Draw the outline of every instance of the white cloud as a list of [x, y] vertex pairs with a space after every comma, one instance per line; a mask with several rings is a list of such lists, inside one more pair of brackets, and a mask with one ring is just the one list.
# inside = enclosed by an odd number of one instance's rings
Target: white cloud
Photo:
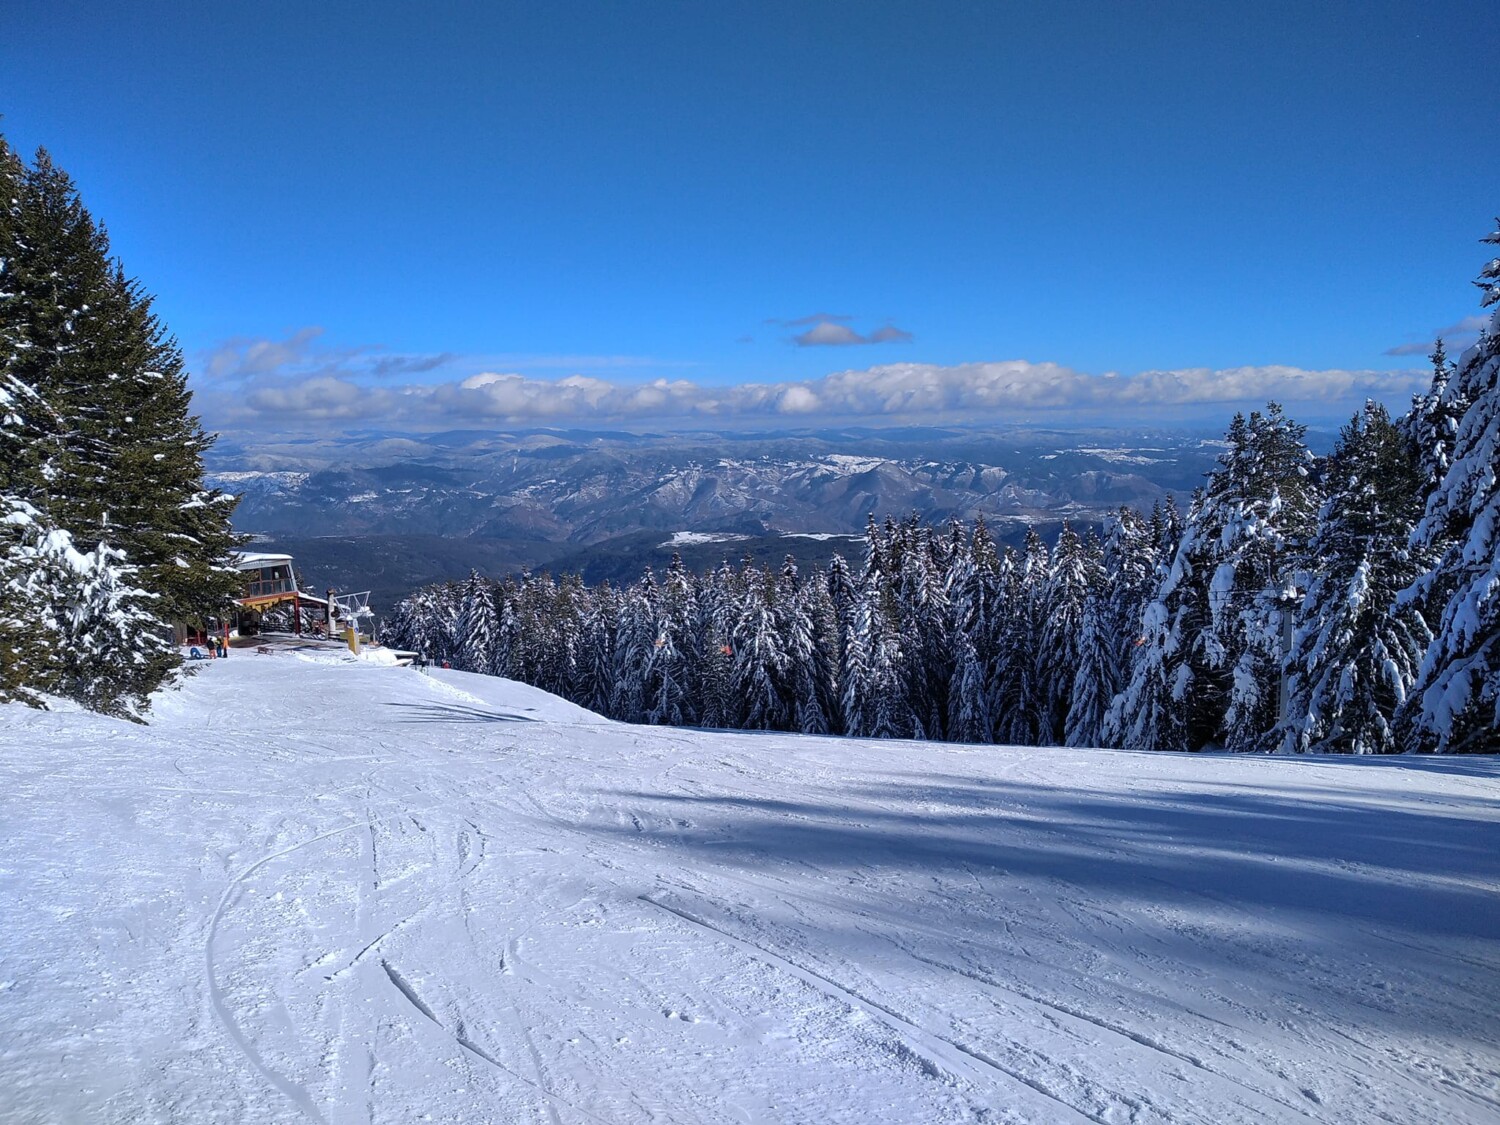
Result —
[[1353, 409], [1368, 396], [1398, 404], [1428, 384], [1426, 371], [1308, 370], [1285, 365], [1092, 374], [1055, 364], [1014, 360], [946, 366], [902, 362], [837, 372], [813, 380], [714, 386], [665, 378], [630, 384], [577, 373], [553, 380], [516, 373], [487, 372], [444, 383], [395, 387], [324, 374], [259, 379], [247, 393], [205, 392], [199, 404], [212, 425], [293, 424], [297, 421], [368, 420], [417, 428], [476, 423], [566, 424], [632, 420], [697, 421], [785, 417], [961, 419], [1079, 415], [1151, 417], [1161, 409], [1263, 403], [1268, 400], [1315, 406], [1323, 416]]
[[263, 338], [233, 338], [195, 356], [194, 370], [206, 383], [254, 385], [262, 379], [293, 376], [308, 379], [323, 376], [335, 378], [390, 379], [433, 371], [456, 358], [453, 353], [408, 354], [392, 353], [374, 345], [334, 348], [318, 345], [325, 330], [317, 325], [300, 328], [282, 340]]
[[804, 332], [793, 337], [793, 342], [800, 346], [838, 346], [867, 344], [868, 340], [847, 326], [829, 321], [820, 321]]
[[[817, 346], [843, 346], [909, 342], [914, 339], [912, 334], [891, 324], [886, 324], [868, 335], [864, 335], [839, 322], [850, 318], [844, 317], [817, 318], [808, 330], [792, 337], [792, 342], [800, 347]], [[795, 325], [806, 323], [815, 318], [802, 318], [787, 323]]]
[[1464, 347], [1473, 342], [1490, 319], [1486, 314], [1465, 317], [1453, 324], [1432, 333], [1423, 341], [1417, 341], [1399, 345], [1387, 349], [1384, 354], [1392, 356], [1428, 355], [1432, 352], [1434, 341], [1441, 338], [1449, 351]]
[[244, 397], [243, 401], [254, 412], [263, 416], [297, 416], [313, 419], [351, 419], [366, 418], [393, 408], [392, 395], [387, 389], [362, 386], [348, 380], [324, 375], [316, 375], [307, 378], [286, 380], [259, 387]]
[[273, 373], [306, 361], [310, 355], [314, 344], [324, 331], [320, 326], [310, 326], [298, 330], [284, 340], [278, 341], [261, 338], [236, 338], [225, 341], [201, 357], [198, 367], [207, 376], [214, 379], [236, 379]]
[[817, 394], [807, 387], [794, 384], [784, 389], [778, 399], [777, 408], [780, 412], [791, 414], [813, 413], [819, 410], [822, 404]]

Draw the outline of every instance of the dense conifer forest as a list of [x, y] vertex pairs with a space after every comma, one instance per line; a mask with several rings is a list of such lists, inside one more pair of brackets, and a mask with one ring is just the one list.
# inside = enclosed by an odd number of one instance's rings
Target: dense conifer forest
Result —
[[[779, 571], [746, 564], [695, 576], [675, 563], [624, 588], [540, 575], [496, 582], [482, 576], [418, 591], [396, 607], [391, 640], [460, 669], [518, 678], [616, 718], [633, 722], [1010, 744], [1355, 753], [1500, 751], [1500, 319], [1454, 363], [1437, 343], [1430, 389], [1397, 421], [1373, 402], [1350, 419], [1329, 457], [1313, 458], [1298, 426], [1276, 405], [1232, 419], [1220, 463], [1181, 511], [1170, 501], [1145, 514], [1122, 508], [1099, 533], [1064, 529], [1050, 546], [1033, 533], [1021, 549], [998, 549], [984, 523], [928, 527], [919, 517], [870, 523], [857, 566], [836, 557], [824, 572], [804, 574], [790, 561]], [[1482, 306], [1500, 303], [1500, 258], [1481, 271]]]
[[86, 210], [71, 179], [42, 150], [28, 165], [0, 139], [0, 698], [40, 702], [45, 694], [68, 697], [94, 710], [135, 717], [144, 712], [149, 694], [174, 676], [182, 660], [171, 640], [172, 623], [196, 624], [225, 612], [240, 583], [228, 557], [238, 542], [229, 521], [235, 500], [203, 485], [203, 455], [211, 441], [193, 415], [182, 351], [152, 311], [152, 299], [112, 255], [106, 231]]

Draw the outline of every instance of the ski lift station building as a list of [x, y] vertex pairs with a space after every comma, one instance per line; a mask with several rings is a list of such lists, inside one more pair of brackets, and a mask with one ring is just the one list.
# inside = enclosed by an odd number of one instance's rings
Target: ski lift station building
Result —
[[304, 607], [322, 610], [327, 621], [330, 601], [298, 588], [291, 555], [285, 554], [258, 553], [242, 553], [237, 556], [235, 565], [244, 577], [244, 594], [235, 601], [241, 609], [262, 613], [268, 609], [290, 603], [295, 626], [300, 633], [301, 611]]

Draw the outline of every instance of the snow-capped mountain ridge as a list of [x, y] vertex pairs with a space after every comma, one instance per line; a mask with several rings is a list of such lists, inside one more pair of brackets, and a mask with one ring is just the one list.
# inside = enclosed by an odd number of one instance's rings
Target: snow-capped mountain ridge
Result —
[[[737, 456], [704, 448], [700, 439], [636, 438], [509, 447], [498, 437], [453, 448], [433, 443], [424, 457], [382, 461], [380, 453], [351, 455], [323, 467], [283, 468], [294, 452], [242, 447], [226, 452], [216, 483], [244, 497], [235, 519], [244, 530], [270, 534], [426, 534], [496, 538], [517, 537], [586, 544], [641, 530], [728, 531], [746, 533], [860, 531], [870, 512], [904, 515], [914, 510], [938, 521], [949, 516], [1053, 520], [1072, 515], [1097, 516], [1121, 504], [1146, 506], [1169, 491], [1190, 491], [1213, 460], [1193, 439], [1141, 448], [1004, 443], [996, 436], [935, 434], [931, 442], [886, 440], [887, 452], [843, 452], [827, 439], [736, 440]], [[963, 456], [933, 456], [949, 449]]]

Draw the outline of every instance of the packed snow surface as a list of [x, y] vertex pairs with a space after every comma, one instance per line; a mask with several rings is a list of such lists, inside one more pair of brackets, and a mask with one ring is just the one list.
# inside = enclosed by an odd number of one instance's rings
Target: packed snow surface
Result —
[[989, 748], [689, 732], [614, 724], [512, 681], [237, 651], [158, 700], [149, 728], [82, 713], [0, 708], [0, 1121], [13, 1122], [1040, 1122], [1493, 1122], [1500, 1118], [1500, 770], [1493, 759], [1327, 760]]

